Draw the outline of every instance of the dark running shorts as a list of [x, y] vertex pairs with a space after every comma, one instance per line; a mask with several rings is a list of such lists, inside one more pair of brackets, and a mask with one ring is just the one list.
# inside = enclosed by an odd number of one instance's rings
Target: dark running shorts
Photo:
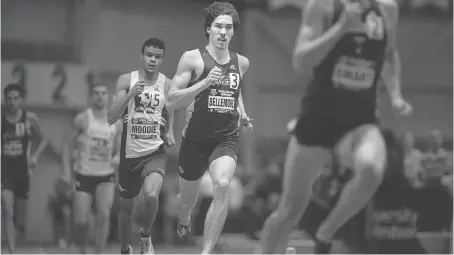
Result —
[[2, 158], [1, 180], [1, 187], [2, 191], [4, 190], [8, 190], [14, 193], [15, 197], [21, 199], [28, 199], [29, 195], [30, 187], [30, 175], [29, 177], [27, 162], [24, 163], [23, 159], [8, 159], [6, 158]]
[[346, 133], [364, 124], [377, 124], [377, 120], [373, 117], [369, 118], [348, 119], [336, 120], [325, 117], [303, 116], [299, 116], [298, 121], [295, 127], [291, 132], [297, 139], [301, 145], [310, 146], [318, 146], [333, 149], [336, 145]]
[[115, 173], [104, 176], [94, 176], [84, 175], [77, 173], [76, 174], [75, 178], [76, 180], [76, 192], [85, 192], [94, 195], [96, 190], [96, 188], [99, 184], [104, 183], [114, 183], [115, 181]]
[[180, 176], [184, 179], [190, 181], [194, 181], [200, 179], [213, 161], [223, 156], [229, 156], [233, 158], [237, 161], [239, 152], [238, 151], [238, 136], [233, 136], [211, 141], [194, 141], [183, 138], [179, 154], [179, 167], [178, 171]]
[[134, 198], [139, 194], [142, 187], [143, 181], [145, 177], [154, 172], [158, 173], [164, 177], [167, 160], [167, 155], [165, 146], [161, 145], [159, 149], [153, 153], [149, 155], [144, 156], [135, 158], [123, 158], [120, 160], [119, 173], [118, 188], [120, 192], [120, 196], [123, 198]]

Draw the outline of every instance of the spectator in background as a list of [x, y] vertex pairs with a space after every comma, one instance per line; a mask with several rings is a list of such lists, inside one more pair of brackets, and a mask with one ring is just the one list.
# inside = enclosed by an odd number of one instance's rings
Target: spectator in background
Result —
[[450, 170], [448, 154], [447, 150], [442, 147], [443, 142], [443, 138], [441, 134], [438, 130], [432, 130], [429, 135], [427, 152], [423, 154], [422, 164], [427, 185], [432, 186], [441, 186], [441, 181], [444, 175], [448, 175], [453, 172], [451, 168]]
[[404, 160], [404, 174], [407, 179], [412, 187], [417, 188], [422, 188], [424, 185], [424, 178], [423, 169], [421, 163], [422, 157], [423, 155], [421, 151], [414, 146], [414, 137], [411, 132], [407, 132], [404, 136], [403, 140]]
[[265, 174], [257, 177], [257, 181], [247, 185], [246, 190], [246, 196], [243, 208], [242, 207], [243, 221], [243, 225], [246, 236], [253, 240], [258, 240], [257, 231], [259, 231], [262, 227], [266, 218], [277, 206], [282, 189], [282, 180], [283, 158], [282, 156], [278, 156], [265, 163]]

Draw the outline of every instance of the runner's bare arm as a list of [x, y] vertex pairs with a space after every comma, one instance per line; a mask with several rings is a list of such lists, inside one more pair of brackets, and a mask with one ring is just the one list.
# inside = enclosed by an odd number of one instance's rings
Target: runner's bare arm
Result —
[[[175, 109], [169, 109], [166, 105], [166, 109], [168, 113], [168, 131], [170, 134], [174, 134], [174, 123], [175, 113]], [[167, 98], [169, 94], [170, 88], [171, 90], [171, 80], [166, 78], [165, 87], [165, 97]]]
[[108, 111], [108, 121], [111, 125], [121, 118], [129, 102], [134, 96], [128, 92], [130, 79], [130, 74], [123, 74], [118, 78], [116, 86], [116, 91], [114, 96], [112, 105]]
[[119, 121], [115, 122], [116, 131], [113, 148], [112, 155], [114, 157], [119, 157], [120, 153], [121, 143], [121, 136], [123, 128], [123, 125], [121, 120], [117, 120]]
[[203, 91], [207, 83], [206, 78], [188, 88], [187, 87], [191, 80], [193, 72], [195, 71], [198, 59], [200, 56], [197, 50], [192, 50], [184, 53], [180, 59], [177, 69], [176, 73], [171, 83], [171, 87], [166, 101], [166, 106], [168, 110], [182, 108], [180, 107], [185, 107], [192, 103], [196, 95]]
[[44, 137], [41, 131], [39, 123], [39, 119], [35, 113], [27, 112], [28, 116], [27, 117], [30, 121], [32, 132], [35, 137], [39, 142], [39, 144], [36, 150], [31, 157], [37, 160], [38, 160], [41, 154], [44, 150], [48, 144], [48, 142]]
[[86, 128], [88, 120], [87, 121], [87, 116], [85, 112], [80, 112], [82, 113], [77, 114], [73, 121], [72, 125], [73, 127], [68, 137], [63, 142], [61, 153], [61, 159], [63, 168], [62, 169], [62, 175], [69, 178], [71, 176], [72, 168], [73, 155], [73, 151], [76, 146], [77, 139], [79, 134]]
[[402, 99], [401, 88], [401, 64], [399, 55], [397, 49], [397, 31], [399, 15], [398, 4], [391, 0], [380, 0], [388, 17], [386, 20], [389, 25], [387, 25], [388, 29], [388, 45], [387, 50], [385, 54], [385, 61], [383, 66], [382, 75], [382, 79], [387, 89], [389, 96], [392, 101]]
[[326, 31], [324, 31], [326, 23], [327, 17], [332, 16], [334, 8], [333, 1], [329, 0], [308, 0], [306, 5], [302, 11], [302, 21], [298, 36], [297, 36], [295, 48], [293, 54], [293, 66], [297, 71], [305, 74], [307, 73], [311, 73], [313, 68], [318, 65], [344, 34], [344, 30], [341, 22], [337, 22]]
[[[249, 60], [245, 57], [241, 55], [238, 54], [238, 58], [240, 70], [240, 74], [241, 78], [242, 79], [246, 73], [249, 67]], [[240, 116], [240, 118], [248, 118], [248, 116], [245, 109], [244, 104], [242, 93], [240, 90], [238, 101], [238, 109]]]

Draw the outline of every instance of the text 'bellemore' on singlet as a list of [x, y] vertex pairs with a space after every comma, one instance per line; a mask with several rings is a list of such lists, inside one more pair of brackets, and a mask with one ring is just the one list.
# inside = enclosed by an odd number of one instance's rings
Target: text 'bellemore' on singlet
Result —
[[115, 143], [115, 136], [117, 131], [115, 125], [110, 125], [107, 120], [103, 121], [96, 119], [93, 114], [92, 109], [87, 109], [85, 113], [88, 121], [86, 129], [78, 135], [77, 142], [77, 146], [78, 156], [75, 162], [75, 172], [87, 176], [105, 176], [116, 172], [111, 163], [113, 150]]
[[[375, 119], [376, 112], [377, 90], [377, 82], [381, 74], [386, 48], [387, 36], [385, 22], [376, 0], [372, 0], [372, 4], [371, 8], [365, 11], [363, 16], [367, 32], [347, 32], [337, 43], [318, 66], [314, 69], [313, 76], [306, 90], [306, 94], [303, 98], [302, 103], [302, 115], [311, 115], [315, 114], [334, 119]], [[344, 7], [340, 0], [334, 0], [334, 7], [333, 24], [338, 21]]]
[[241, 79], [238, 61], [238, 57], [236, 53], [230, 53], [230, 60], [227, 64], [221, 65], [217, 64], [206, 48], [199, 49], [204, 63], [204, 68], [200, 77], [194, 82], [189, 84], [188, 87], [193, 85], [206, 78], [212, 69], [216, 66], [222, 70], [222, 75], [218, 82], [215, 83], [197, 95], [194, 102], [186, 108], [186, 125], [183, 130], [183, 137], [191, 140], [210, 139], [216, 139], [232, 135], [238, 135], [239, 125], [238, 99], [241, 87]]
[[[165, 88], [166, 76], [159, 72], [158, 78], [154, 85], [150, 86], [145, 86], [144, 91], [139, 95], [135, 97], [129, 102], [124, 114], [128, 116], [127, 121], [123, 123], [123, 129], [121, 141], [121, 156], [127, 158], [134, 158], [148, 155], [158, 150], [165, 140], [166, 115], [165, 108]], [[130, 89], [139, 81], [139, 72], [134, 70], [131, 74]]]
[[1, 171], [8, 170], [3, 168], [3, 166], [7, 166], [9, 160], [13, 160], [16, 162], [21, 162], [26, 168], [27, 164], [27, 159], [29, 152], [29, 145], [31, 137], [31, 125], [27, 119], [27, 112], [24, 110], [22, 110], [22, 114], [18, 121], [14, 123], [10, 123], [6, 118], [6, 113], [2, 113], [1, 134], [1, 138], [2, 148], [1, 153], [2, 167]]

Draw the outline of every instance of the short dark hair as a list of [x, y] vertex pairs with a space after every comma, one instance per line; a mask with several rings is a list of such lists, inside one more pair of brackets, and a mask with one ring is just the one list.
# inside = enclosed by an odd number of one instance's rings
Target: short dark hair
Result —
[[24, 97], [26, 93], [26, 92], [25, 88], [21, 85], [17, 83], [9, 83], [4, 89], [4, 95], [5, 95], [12, 91], [17, 91], [21, 97]]
[[239, 15], [237, 11], [234, 6], [230, 3], [226, 2], [217, 2], [217, 1], [213, 3], [208, 7], [204, 9], [204, 27], [205, 31], [204, 31], [207, 38], [209, 36], [207, 32], [208, 27], [210, 27], [215, 19], [219, 16], [222, 15], [228, 15], [232, 17], [234, 29], [236, 29], [240, 23]]
[[108, 86], [104, 84], [100, 83], [95, 83], [91, 85], [91, 92], [94, 92], [95, 89], [99, 87], [102, 87], [107, 89], [108, 91]]
[[164, 52], [165, 54], [165, 43], [161, 40], [157, 38], [148, 38], [143, 44], [141, 49], [141, 53], [143, 54], [146, 46], [147, 47], [153, 46], [157, 48], [162, 49]]

